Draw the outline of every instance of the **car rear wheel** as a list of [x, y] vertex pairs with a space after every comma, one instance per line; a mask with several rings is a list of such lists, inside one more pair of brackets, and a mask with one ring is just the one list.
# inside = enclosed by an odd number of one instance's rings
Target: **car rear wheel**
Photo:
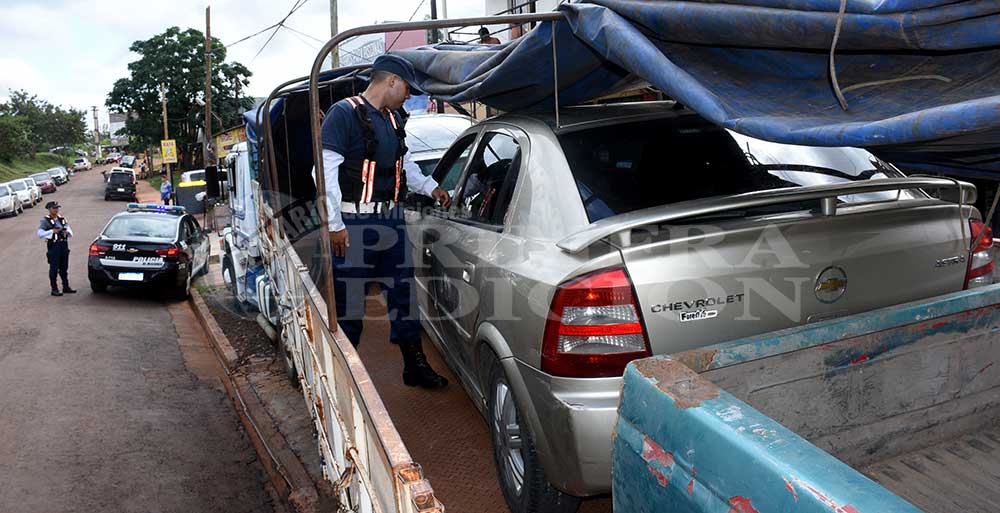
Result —
[[189, 298], [191, 286], [192, 276], [189, 268], [189, 271], [186, 276], [185, 281], [182, 285], [176, 286], [173, 292], [174, 298], [178, 300], [185, 300]]
[[107, 284], [102, 282], [90, 281], [90, 286], [93, 293], [99, 294], [104, 294], [107, 290]]
[[513, 392], [498, 361], [494, 357], [489, 370], [488, 410], [494, 457], [502, 492], [512, 513], [574, 513], [579, 509], [580, 499], [556, 490], [547, 480], [531, 434], [516, 403]]

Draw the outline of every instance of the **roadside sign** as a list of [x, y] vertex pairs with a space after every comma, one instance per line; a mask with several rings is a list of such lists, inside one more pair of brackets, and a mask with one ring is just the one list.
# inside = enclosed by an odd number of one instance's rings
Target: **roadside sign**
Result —
[[221, 159], [227, 157], [233, 146], [242, 142], [246, 142], [246, 132], [245, 127], [239, 127], [237, 128], [231, 129], [216, 135], [215, 145], [217, 157]]
[[177, 157], [176, 144], [176, 140], [161, 140], [161, 148], [162, 162], [166, 164], [175, 164], [178, 162]]

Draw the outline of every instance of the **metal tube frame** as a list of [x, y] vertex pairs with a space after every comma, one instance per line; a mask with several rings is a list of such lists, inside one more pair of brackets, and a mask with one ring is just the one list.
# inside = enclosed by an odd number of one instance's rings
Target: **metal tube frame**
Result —
[[[313, 141], [312, 146], [317, 185], [317, 209], [320, 218], [321, 262], [327, 266], [331, 260], [330, 236], [327, 227], [328, 214], [326, 207], [326, 183], [322, 157], [319, 87], [318, 80], [324, 60], [342, 42], [352, 37], [369, 34], [414, 30], [431, 30], [474, 25], [497, 24], [522, 24], [534, 22], [557, 21], [565, 19], [564, 14], [556, 10], [552, 12], [451, 19], [430, 20], [415, 22], [391, 23], [354, 28], [340, 33], [330, 39], [319, 51], [315, 59], [308, 79], [309, 83], [310, 121]], [[323, 274], [324, 278], [323, 289], [326, 300], [327, 312], [327, 323], [331, 332], [337, 332], [336, 307], [333, 284], [333, 268]]]

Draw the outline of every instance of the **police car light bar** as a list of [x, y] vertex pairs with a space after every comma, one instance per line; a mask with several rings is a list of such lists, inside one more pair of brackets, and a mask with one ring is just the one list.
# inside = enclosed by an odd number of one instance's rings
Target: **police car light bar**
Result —
[[127, 206], [127, 212], [141, 212], [164, 213], [178, 215], [186, 214], [186, 208], [182, 206], [161, 205], [155, 204], [147, 204], [129, 203]]

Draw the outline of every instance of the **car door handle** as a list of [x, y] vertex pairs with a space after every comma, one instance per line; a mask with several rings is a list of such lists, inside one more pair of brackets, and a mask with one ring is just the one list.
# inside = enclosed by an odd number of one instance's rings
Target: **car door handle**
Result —
[[425, 247], [423, 251], [425, 257], [427, 258], [431, 258], [432, 256], [432, 252], [430, 248]]
[[475, 265], [468, 262], [464, 264], [462, 274], [462, 279], [467, 283], [471, 283], [472, 279], [475, 269]]

